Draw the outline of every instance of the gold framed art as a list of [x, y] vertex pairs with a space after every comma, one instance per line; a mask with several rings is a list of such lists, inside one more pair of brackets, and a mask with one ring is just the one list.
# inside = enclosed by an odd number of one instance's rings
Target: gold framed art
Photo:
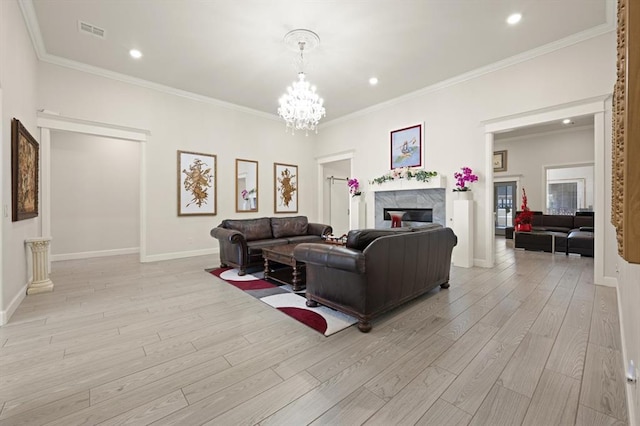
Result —
[[12, 145], [11, 153], [12, 165], [12, 221], [18, 221], [31, 218], [38, 216], [39, 167], [39, 144], [31, 135], [18, 119], [13, 118], [12, 123], [12, 137], [11, 141]]
[[298, 213], [298, 167], [295, 165], [274, 163], [274, 213]]
[[217, 215], [217, 159], [216, 155], [184, 151], [178, 151], [178, 216], [205, 215]]

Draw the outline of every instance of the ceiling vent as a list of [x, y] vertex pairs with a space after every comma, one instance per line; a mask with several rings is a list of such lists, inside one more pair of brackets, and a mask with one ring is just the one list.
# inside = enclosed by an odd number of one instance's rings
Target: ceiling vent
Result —
[[78, 21], [78, 28], [81, 33], [89, 34], [99, 38], [105, 39], [105, 30], [103, 29], [83, 21]]

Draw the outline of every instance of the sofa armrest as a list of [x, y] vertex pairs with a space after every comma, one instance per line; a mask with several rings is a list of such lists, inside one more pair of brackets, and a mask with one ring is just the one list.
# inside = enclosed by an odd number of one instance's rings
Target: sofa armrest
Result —
[[349, 272], [364, 274], [365, 270], [365, 257], [362, 252], [336, 245], [312, 243], [303, 243], [296, 246], [293, 253], [296, 260], [315, 265], [343, 270]]
[[308, 235], [316, 235], [320, 236], [327, 235], [331, 234], [333, 231], [331, 226], [323, 224], [315, 223], [308, 223], [307, 232]]
[[243, 233], [236, 230], [233, 230], [220, 227], [216, 227], [211, 230], [210, 233], [211, 236], [221, 241], [227, 241], [230, 243], [236, 244], [238, 243], [246, 245], [246, 239]]

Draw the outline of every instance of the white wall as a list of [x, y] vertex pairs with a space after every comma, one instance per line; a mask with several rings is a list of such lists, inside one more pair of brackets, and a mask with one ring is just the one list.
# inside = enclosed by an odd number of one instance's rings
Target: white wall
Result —
[[[630, 360], [634, 360], [637, 372], [640, 372], [640, 311], [637, 306], [640, 301], [640, 264], [630, 264], [618, 257], [617, 269], [619, 270], [618, 277], [618, 299], [622, 336], [622, 340], [625, 357], [625, 368], [627, 367]], [[636, 383], [635, 386], [629, 385], [627, 387], [628, 394], [627, 399], [630, 410], [630, 425], [637, 424], [640, 420], [640, 385]]]
[[[425, 168], [446, 175], [448, 191], [454, 188], [453, 173], [463, 166], [469, 166], [480, 176], [480, 182], [471, 185], [476, 205], [474, 250], [476, 263], [481, 264], [486, 257], [485, 240], [491, 236], [485, 234], [486, 211], [484, 182], [493, 171], [486, 168], [484, 121], [495, 119], [611, 93], [615, 78], [615, 35], [609, 33], [545, 55], [454, 85], [435, 90], [425, 90], [334, 122], [322, 127], [319, 136], [319, 156], [327, 156], [350, 149], [354, 150], [354, 176], [364, 182], [385, 173], [389, 162], [389, 131], [425, 122]], [[447, 197], [447, 217], [452, 218], [452, 199]]]
[[51, 135], [51, 246], [52, 260], [65, 259], [83, 254], [102, 255], [122, 253], [124, 249], [139, 248], [139, 202], [140, 198], [139, 169], [140, 151], [138, 142], [106, 138], [75, 133], [53, 131]]
[[[316, 166], [313, 155], [315, 147], [314, 136], [285, 134], [282, 121], [260, 114], [253, 114], [237, 108], [223, 106], [219, 103], [201, 101], [157, 91], [41, 62], [39, 66], [39, 107], [58, 112], [65, 116], [106, 123], [121, 125], [151, 131], [146, 147], [146, 170], [142, 173], [146, 186], [146, 251], [147, 261], [217, 252], [217, 241], [210, 236], [209, 231], [225, 218], [270, 216], [274, 215], [273, 162], [298, 165], [299, 185], [299, 214], [307, 215], [311, 221], [316, 221]], [[217, 216], [177, 216], [177, 150], [217, 154]], [[237, 214], [235, 210], [235, 158], [259, 159], [260, 202], [258, 212]], [[217, 261], [212, 255], [212, 265]]]
[[[512, 138], [504, 137], [494, 142], [494, 150], [507, 150], [507, 171], [494, 173], [494, 177], [520, 176], [520, 185], [517, 202], [518, 210], [521, 204], [521, 187], [526, 189], [529, 209], [536, 211], [544, 211], [546, 206], [545, 195], [545, 167], [583, 163], [594, 163], [594, 131], [592, 125], [568, 131], [549, 132]], [[591, 204], [593, 204], [593, 180], [591, 180]]]
[[21, 13], [16, 1], [4, 1], [0, 2], [0, 87], [2, 91], [2, 124], [0, 124], [2, 145], [1, 166], [2, 181], [1, 192], [3, 210], [8, 209], [9, 217], [2, 216], [2, 270], [0, 278], [0, 324], [4, 324], [23, 298], [30, 275], [27, 262], [27, 250], [24, 243], [24, 239], [39, 236], [40, 228], [40, 218], [34, 218], [16, 222], [11, 222], [11, 121], [14, 117], [20, 120], [29, 132], [37, 139], [39, 135], [36, 125], [37, 89], [37, 60]]

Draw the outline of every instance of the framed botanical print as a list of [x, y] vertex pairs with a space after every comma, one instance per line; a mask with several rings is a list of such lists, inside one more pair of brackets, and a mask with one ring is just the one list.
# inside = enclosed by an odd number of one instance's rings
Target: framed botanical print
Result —
[[390, 140], [390, 157], [391, 169], [406, 167], [421, 167], [423, 163], [422, 124], [393, 131], [392, 130]]
[[495, 151], [493, 154], [493, 166], [494, 172], [500, 172], [507, 171], [507, 152], [506, 150], [502, 150], [500, 151]]
[[216, 215], [217, 211], [217, 159], [216, 155], [193, 152], [182, 151], [178, 151], [178, 216], [197, 215]]
[[295, 165], [274, 163], [274, 213], [298, 213], [298, 167]]
[[39, 145], [18, 119], [14, 118], [12, 121], [11, 157], [12, 163], [12, 221], [18, 221], [31, 218], [38, 216], [39, 168]]

